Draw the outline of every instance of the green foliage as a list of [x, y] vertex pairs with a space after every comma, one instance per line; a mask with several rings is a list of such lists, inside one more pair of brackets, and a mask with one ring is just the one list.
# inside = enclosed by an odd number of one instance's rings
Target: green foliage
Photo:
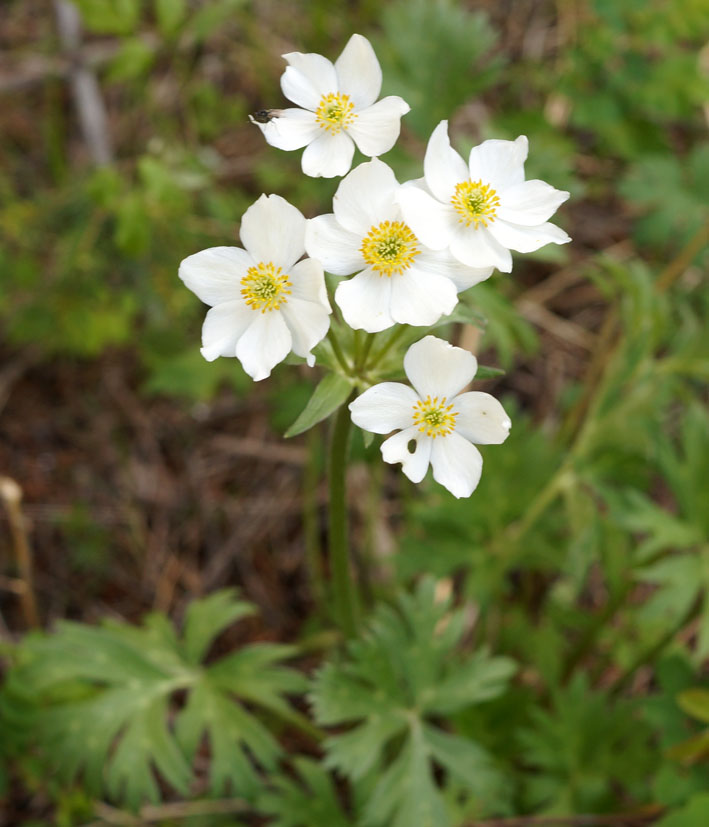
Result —
[[[279, 192], [310, 215], [329, 210], [336, 182], [305, 180], [297, 154], [270, 151], [246, 120], [246, 112], [279, 103], [280, 51], [313, 49], [333, 57], [354, 30], [371, 36], [383, 68], [386, 94], [402, 95], [411, 105], [393, 163], [406, 179], [420, 177], [424, 142], [439, 119], [450, 118], [461, 150], [480, 138], [531, 138], [526, 172], [572, 192], [573, 200], [559, 218], [576, 243], [516, 260], [514, 275], [498, 275], [464, 293], [448, 324], [482, 328], [485, 360], [519, 372], [500, 382], [514, 424], [507, 443], [484, 450], [486, 470], [472, 500], [456, 501], [436, 487], [391, 477], [370, 497], [391, 514], [391, 484], [405, 497], [392, 522], [396, 551], [374, 578], [378, 606], [365, 636], [349, 643], [343, 655], [327, 650], [312, 693], [318, 721], [333, 728], [321, 760], [297, 755], [303, 744], [279, 738], [285, 722], [307, 726], [283, 697], [306, 687], [305, 677], [280, 665], [291, 649], [258, 643], [208, 658], [215, 637], [249, 610], [230, 594], [215, 595], [190, 607], [180, 634], [159, 614], [137, 627], [112, 621], [97, 627], [62, 622], [53, 634], [27, 636], [16, 646], [0, 698], [0, 789], [54, 804], [55, 812], [30, 823], [77, 827], [94, 819], [92, 796], [104, 795], [131, 806], [163, 796], [238, 795], [278, 827], [462, 825], [494, 813], [568, 814], [666, 808], [660, 827], [704, 827], [709, 822], [706, 658], [708, 651], [709, 424], [705, 388], [709, 373], [707, 250], [697, 249], [692, 262], [674, 258], [706, 225], [709, 157], [705, 136], [706, 62], [702, 49], [709, 13], [705, 0], [562, 3], [553, 9], [471, 11], [453, 0], [353, 4], [301, 3], [277, 11], [241, 0], [78, 0], [88, 46], [114, 50], [95, 70], [108, 108], [117, 161], [108, 168], [90, 172], [63, 78], [9, 99], [0, 167], [0, 320], [9, 345], [90, 359], [115, 346], [135, 351], [145, 371], [142, 391], [207, 401], [225, 384], [241, 395], [250, 383], [235, 359], [205, 363], [196, 346], [204, 308], [177, 283], [178, 260], [206, 246], [235, 243], [237, 219], [260, 192]], [[581, 359], [571, 345], [558, 346], [564, 388], [533, 386], [546, 374], [535, 359], [546, 338], [518, 313], [518, 297], [563, 264], [567, 276], [589, 275], [589, 305], [573, 318], [594, 336], [603, 300], [618, 313], [618, 344], [592, 343], [603, 364], [598, 379], [583, 385]], [[349, 393], [349, 382], [328, 380], [311, 395], [311, 385], [276, 372], [268, 387], [272, 427], [283, 432], [302, 409], [298, 433], [328, 415]], [[57, 523], [70, 548], [72, 569], [98, 580], [110, 573], [109, 531], [78, 505]], [[392, 606], [388, 564], [400, 589], [424, 573], [449, 578], [468, 603], [455, 611], [427, 579]], [[380, 366], [382, 377], [401, 379], [401, 356], [394, 345]], [[56, 39], [50, 23], [32, 23], [49, 54]], [[318, 364], [340, 369], [330, 343], [316, 349]], [[191, 825], [234, 824], [231, 815], [188, 818]], [[633, 235], [631, 258], [615, 259], [614, 247]], [[424, 335], [414, 327], [404, 332], [400, 347]], [[521, 678], [505, 692], [514, 659]], [[464, 627], [480, 648], [470, 655]]]
[[294, 760], [300, 783], [287, 776], [276, 776], [272, 781], [273, 787], [259, 798], [258, 806], [260, 811], [273, 818], [273, 827], [352, 827], [353, 823], [347, 815], [343, 812], [333, 780], [325, 768], [317, 762], [311, 759], [301, 757]]
[[709, 819], [709, 793], [700, 793], [692, 797], [688, 803], [677, 811], [666, 816], [657, 823], [658, 827], [704, 827]]
[[630, 167], [622, 183], [621, 192], [635, 207], [641, 215], [635, 226], [635, 234], [640, 243], [662, 248], [685, 244], [709, 220], [709, 210], [706, 199], [706, 193], [709, 189], [709, 143], [701, 143], [696, 145], [685, 159], [663, 154], [647, 154]]
[[382, 16], [383, 35], [376, 42], [377, 53], [382, 64], [387, 94], [401, 95], [412, 108], [405, 121], [421, 137], [425, 139], [439, 121], [446, 118], [468, 99], [494, 83], [502, 62], [490, 55], [498, 37], [483, 12], [471, 12], [451, 0], [398, 0], [385, 6]]
[[337, 769], [355, 782], [376, 774], [376, 779], [363, 813], [365, 824], [403, 826], [446, 825], [451, 823], [434, 776], [434, 765], [443, 768], [447, 775], [463, 785], [467, 795], [474, 797], [483, 811], [499, 806], [501, 779], [491, 756], [476, 741], [456, 735], [439, 726], [441, 719], [469, 706], [483, 702], [502, 694], [515, 667], [511, 660], [482, 653], [463, 655], [456, 651], [465, 630], [465, 609], [452, 610], [450, 599], [437, 595], [436, 581], [426, 577], [411, 596], [401, 593], [396, 607], [380, 606], [375, 612], [366, 634], [348, 644], [345, 660], [329, 662], [317, 673], [312, 697], [315, 719], [324, 726], [351, 724], [349, 731], [326, 739], [326, 766]]
[[315, 389], [305, 408], [285, 433], [285, 437], [292, 437], [304, 432], [325, 419], [343, 404], [352, 391], [352, 382], [347, 378], [337, 373], [330, 373], [323, 378]]
[[[21, 644], [2, 695], [3, 719], [26, 749], [36, 745], [41, 751], [42, 761], [67, 784], [81, 776], [86, 789], [94, 795], [104, 794], [135, 809], [142, 801], [159, 801], [161, 794], [156, 774], [182, 795], [187, 795], [193, 783], [193, 761], [206, 736], [210, 753], [208, 789], [214, 795], [233, 793], [252, 797], [260, 788], [259, 768], [274, 769], [281, 753], [280, 746], [264, 723], [249, 709], [252, 705], [283, 720], [299, 722], [299, 716], [284, 699], [284, 694], [302, 692], [306, 685], [302, 675], [279, 664], [293, 653], [289, 647], [275, 644], [250, 644], [206, 665], [204, 660], [213, 642], [223, 629], [254, 612], [252, 605], [238, 600], [227, 590], [190, 604], [180, 637], [162, 614], [150, 615], [140, 628], [110, 621], [97, 628], [63, 621], [54, 634], [28, 636]], [[175, 707], [175, 693], [186, 693], [185, 704]]]
[[646, 776], [652, 764], [650, 753], [650, 732], [639, 717], [637, 704], [624, 701], [612, 702], [607, 693], [590, 690], [584, 676], [578, 675], [568, 686], [555, 692], [550, 711], [534, 708], [531, 713], [532, 727], [519, 733], [520, 757], [533, 771], [527, 776], [526, 795], [529, 803], [535, 810], [541, 807], [544, 812], [561, 814], [585, 812], [602, 812], [617, 806], [616, 785], [622, 780], [623, 787], [631, 791], [635, 800], [642, 800]]

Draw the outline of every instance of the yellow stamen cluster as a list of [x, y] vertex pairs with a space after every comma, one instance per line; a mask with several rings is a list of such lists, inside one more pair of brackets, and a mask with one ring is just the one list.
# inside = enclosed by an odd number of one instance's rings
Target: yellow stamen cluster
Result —
[[418, 425], [418, 430], [429, 437], [446, 436], [454, 431], [458, 412], [453, 411], [453, 404], [446, 404], [446, 397], [440, 398], [427, 396], [425, 400], [419, 400], [413, 407], [414, 412], [413, 417], [414, 425]]
[[354, 106], [348, 95], [339, 93], [330, 93], [323, 96], [315, 113], [318, 125], [332, 134], [336, 134], [350, 126], [357, 116], [354, 112]]
[[418, 239], [404, 222], [387, 220], [376, 226], [372, 226], [367, 236], [363, 239], [360, 251], [366, 262], [381, 275], [390, 277], [394, 274], [401, 274], [410, 267], [415, 257], [420, 253]]
[[457, 184], [451, 202], [454, 208], [459, 215], [459, 221], [467, 226], [473, 223], [476, 230], [481, 223], [484, 228], [495, 219], [497, 209], [500, 205], [500, 201], [496, 191], [487, 184], [483, 184], [481, 180], [475, 181], [468, 180]]
[[276, 267], [272, 262], [260, 262], [255, 266], [249, 268], [246, 275], [241, 280], [241, 294], [248, 305], [254, 310], [259, 310], [263, 313], [278, 309], [287, 302], [287, 296], [291, 294], [291, 284], [288, 274], [283, 274], [280, 267]]

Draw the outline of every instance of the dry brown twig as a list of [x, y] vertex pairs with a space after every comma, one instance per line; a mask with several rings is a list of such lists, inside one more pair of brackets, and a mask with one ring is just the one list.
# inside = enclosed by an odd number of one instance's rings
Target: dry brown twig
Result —
[[0, 498], [4, 503], [6, 510], [12, 538], [12, 545], [16, 565], [20, 576], [18, 580], [12, 580], [19, 595], [25, 620], [29, 627], [36, 628], [40, 626], [39, 614], [34, 590], [33, 579], [32, 557], [24, 519], [21, 508], [22, 490], [16, 481], [7, 476], [0, 476]]

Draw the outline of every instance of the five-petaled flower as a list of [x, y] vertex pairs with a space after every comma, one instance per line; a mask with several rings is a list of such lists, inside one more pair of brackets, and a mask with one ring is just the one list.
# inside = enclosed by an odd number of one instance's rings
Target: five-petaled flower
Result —
[[314, 356], [309, 352], [327, 334], [331, 310], [327, 296], [322, 265], [312, 258], [303, 259], [306, 220], [299, 210], [277, 195], [263, 195], [244, 213], [239, 234], [245, 249], [234, 247], [215, 247], [194, 254], [180, 262], [179, 277], [202, 301], [211, 306], [203, 324], [201, 353], [209, 362], [220, 356], [238, 357], [245, 371], [256, 381], [269, 377], [272, 368], [284, 359], [291, 350], [314, 365]]
[[339, 284], [334, 297], [346, 322], [354, 328], [376, 333], [398, 323], [422, 326], [434, 324], [442, 315], [450, 314], [457, 302], [457, 292], [471, 286], [488, 277], [494, 268], [472, 268], [461, 264], [445, 251], [435, 252], [423, 246], [402, 218], [401, 211], [395, 199], [400, 187], [391, 168], [377, 158], [358, 166], [341, 181], [333, 200], [334, 214], [321, 215], [309, 221], [306, 231], [306, 249], [309, 255], [320, 260], [326, 271], [341, 276], [357, 273], [352, 279]]
[[302, 169], [306, 175], [318, 177], [344, 176], [351, 167], [355, 144], [365, 156], [378, 156], [390, 150], [399, 136], [401, 118], [411, 107], [399, 96], [388, 96], [376, 102], [381, 89], [382, 79], [381, 68], [369, 41], [361, 35], [353, 34], [335, 64], [319, 54], [288, 53], [283, 56], [289, 64], [281, 79], [281, 87], [285, 96], [301, 108], [286, 108], [265, 123], [252, 119], [260, 128], [269, 144], [282, 150], [294, 150], [306, 147], [302, 157]]
[[382, 435], [398, 429], [397, 433], [385, 440], [381, 447], [383, 458], [387, 463], [401, 463], [404, 474], [414, 482], [421, 482], [431, 463], [434, 478], [456, 497], [469, 497], [479, 483], [482, 467], [482, 457], [474, 444], [500, 444], [507, 438], [512, 423], [499, 402], [489, 394], [481, 392], [461, 392], [472, 380], [477, 370], [477, 361], [474, 355], [433, 336], [427, 336], [409, 348], [404, 359], [405, 372], [413, 388], [401, 383], [387, 382], [372, 386], [350, 404], [352, 421], [361, 428]]
[[424, 179], [412, 182], [402, 188], [399, 198], [405, 220], [423, 243], [434, 249], [448, 249], [461, 263], [478, 267], [495, 266], [504, 273], [512, 270], [511, 251], [532, 252], [549, 243], [563, 244], [571, 240], [566, 233], [548, 220], [569, 195], [539, 180], [525, 181], [524, 165], [528, 150], [527, 137], [521, 136], [514, 141], [488, 140], [471, 150], [468, 163], [451, 147], [447, 131], [447, 121], [441, 121], [430, 137], [424, 160]]

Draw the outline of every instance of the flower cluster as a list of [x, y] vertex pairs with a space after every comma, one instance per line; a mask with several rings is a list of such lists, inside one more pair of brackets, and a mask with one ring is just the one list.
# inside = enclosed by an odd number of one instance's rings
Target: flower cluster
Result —
[[[196, 253], [181, 262], [179, 276], [210, 308], [204, 321], [202, 354], [210, 361], [220, 356], [236, 356], [253, 380], [263, 380], [291, 351], [314, 365], [313, 349], [329, 334], [332, 313], [323, 271], [343, 278], [333, 296], [345, 324], [373, 335], [399, 324], [429, 328], [455, 309], [459, 293], [489, 277], [495, 268], [506, 273], [512, 270], [511, 251], [531, 252], [549, 243], [564, 244], [571, 239], [548, 219], [569, 196], [540, 180], [524, 180], [528, 140], [487, 140], [472, 149], [467, 163], [450, 145], [446, 120], [434, 129], [426, 149], [422, 179], [401, 183], [379, 156], [391, 149], [399, 135], [401, 118], [410, 108], [399, 96], [379, 99], [383, 74], [369, 40], [355, 33], [334, 64], [321, 55], [294, 53], [283, 55], [288, 65], [280, 81], [284, 95], [298, 107], [265, 111], [252, 118], [269, 144], [283, 150], [302, 149], [302, 172], [315, 177], [343, 176], [333, 200], [333, 212], [309, 220], [278, 195], [264, 195], [244, 213], [240, 231], [242, 247], [216, 247]], [[349, 405], [354, 424], [380, 435], [399, 430], [380, 446], [385, 462], [400, 463], [408, 479], [421, 482], [430, 463], [434, 478], [457, 497], [470, 495], [478, 483], [483, 459], [474, 444], [502, 443], [511, 423], [498, 401], [483, 392], [462, 392], [476, 374], [476, 357], [431, 335], [410, 346], [403, 365], [413, 388], [392, 381], [372, 385]], [[370, 159], [351, 170], [355, 147]], [[362, 385], [371, 384], [365, 372], [353, 371], [350, 378]]]

